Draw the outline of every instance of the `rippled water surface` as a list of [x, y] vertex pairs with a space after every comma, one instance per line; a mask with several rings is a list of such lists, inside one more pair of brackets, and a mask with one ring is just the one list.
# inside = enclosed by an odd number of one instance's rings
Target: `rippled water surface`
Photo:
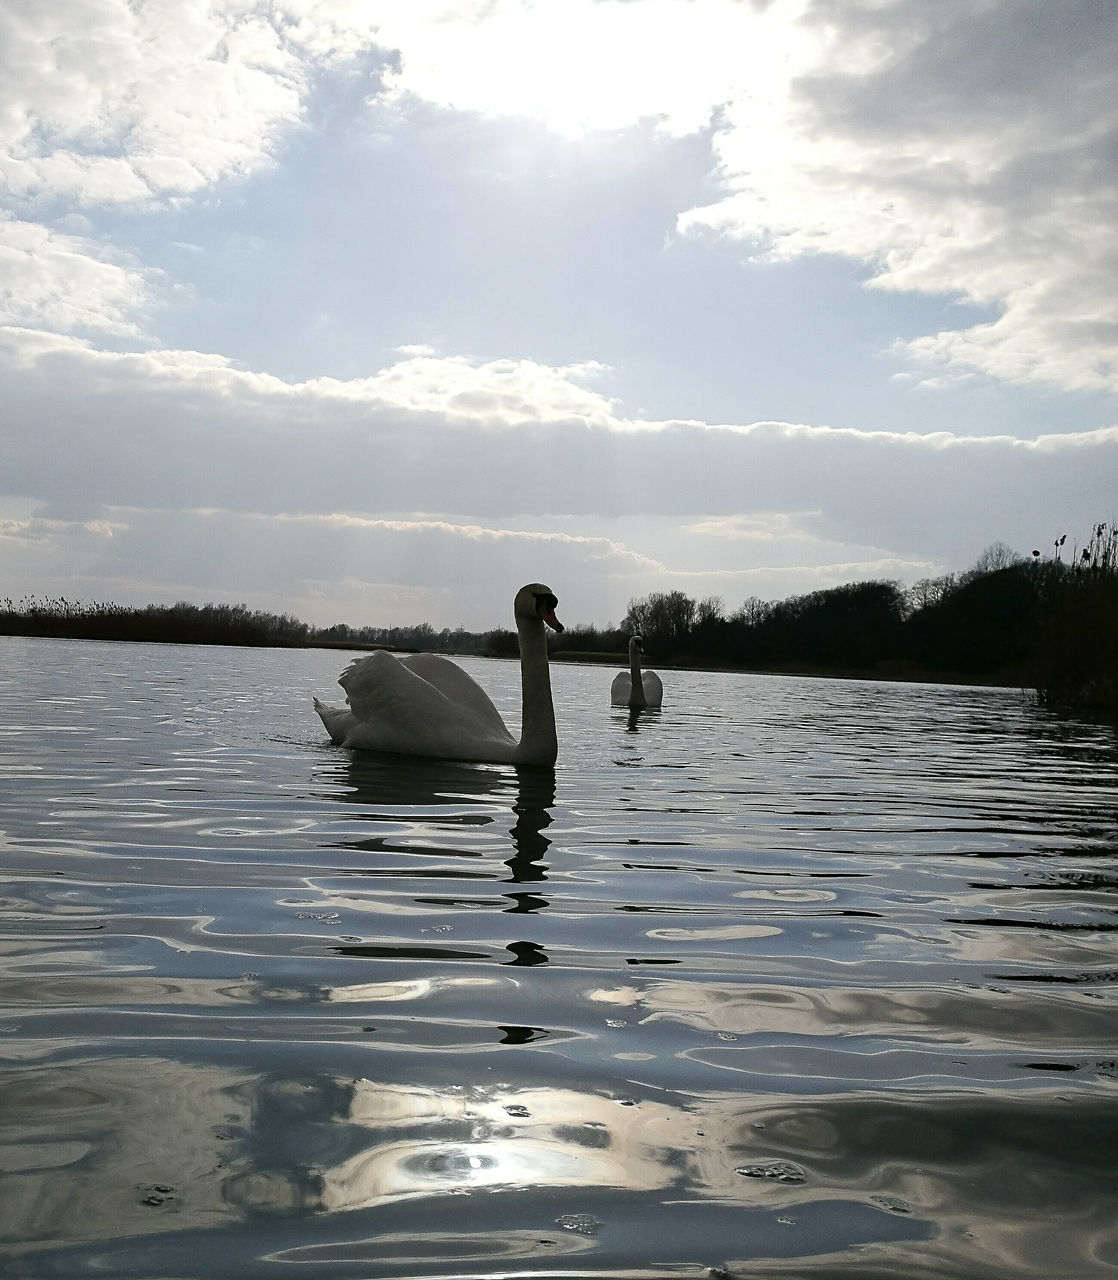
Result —
[[[415, 1276], [1092, 1277], [1118, 1274], [1118, 757], [1113, 729], [1049, 716], [1018, 691], [665, 671], [665, 709], [636, 717], [607, 705], [612, 669], [554, 666], [562, 755], [553, 771], [407, 761], [332, 748], [311, 708], [311, 694], [330, 695], [347, 654], [0, 639], [0, 1055], [0, 1273], [20, 1277], [411, 1277]], [[512, 663], [463, 662], [518, 721], [518, 671]]]

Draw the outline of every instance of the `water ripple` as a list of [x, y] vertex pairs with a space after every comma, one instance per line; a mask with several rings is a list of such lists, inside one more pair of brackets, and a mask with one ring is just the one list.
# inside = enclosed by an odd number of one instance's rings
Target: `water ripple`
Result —
[[[336, 679], [337, 654], [6, 639], [0, 722], [0, 1080], [6, 1120], [0, 1139], [0, 1260], [20, 1277], [194, 1275], [364, 1277], [534, 1275], [1081, 1278], [1114, 1274], [1118, 1064], [1118, 752], [1111, 728], [1052, 717], [1015, 691], [674, 672], [664, 710], [636, 717], [608, 706], [608, 671], [555, 665], [562, 756], [556, 771], [404, 760], [342, 752], [325, 743], [309, 704]], [[515, 666], [466, 660], [515, 720]]]

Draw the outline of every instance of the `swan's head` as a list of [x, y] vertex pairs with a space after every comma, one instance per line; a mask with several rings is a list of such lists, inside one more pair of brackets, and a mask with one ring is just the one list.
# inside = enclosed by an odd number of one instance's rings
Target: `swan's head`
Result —
[[514, 614], [517, 619], [521, 618], [541, 621], [557, 632], [562, 632], [564, 628], [555, 615], [555, 610], [558, 604], [557, 598], [550, 588], [542, 584], [532, 583], [521, 588], [514, 599]]
[[634, 653], [643, 653], [643, 641], [641, 635], [635, 635], [630, 638], [629, 645], [630, 656]]

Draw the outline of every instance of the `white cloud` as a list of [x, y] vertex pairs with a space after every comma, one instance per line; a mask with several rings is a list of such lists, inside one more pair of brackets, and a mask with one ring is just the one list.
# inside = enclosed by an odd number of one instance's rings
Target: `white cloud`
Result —
[[90, 238], [65, 234], [30, 220], [53, 215], [61, 202], [69, 211], [59, 223], [74, 222], [78, 210], [141, 206], [199, 193], [227, 176], [252, 174], [270, 166], [284, 133], [300, 121], [311, 73], [309, 58], [261, 6], [242, 0], [131, 4], [123, 0], [54, 0], [49, 4], [0, 5], [0, 178], [9, 215], [0, 224], [0, 317], [9, 322], [138, 338], [149, 305], [152, 275]]
[[1092, 0], [1053, 5], [1013, 0], [946, 0], [933, 6], [893, 2], [842, 5], [820, 1], [806, 9], [800, 28], [815, 46], [767, 100], [738, 98], [727, 108], [715, 139], [725, 197], [680, 219], [683, 231], [708, 230], [754, 242], [776, 260], [823, 252], [866, 262], [875, 288], [953, 295], [1000, 312], [992, 322], [922, 337], [906, 347], [916, 362], [1021, 383], [1045, 383], [1069, 389], [1118, 389], [1118, 253], [1114, 239], [1114, 140], [1118, 133], [1118, 60], [1112, 14]]
[[89, 534], [99, 538], [112, 538], [115, 531], [127, 527], [120, 522], [108, 519], [101, 519], [82, 521], [69, 521], [49, 519], [40, 517], [32, 517], [22, 520], [0, 519], [0, 538], [26, 543], [42, 542], [67, 537], [80, 537]]
[[[301, 124], [315, 77], [364, 55], [398, 60], [374, 101], [396, 111], [424, 101], [449, 111], [531, 119], [573, 137], [645, 122], [674, 138], [713, 129], [721, 198], [680, 216], [682, 232], [714, 231], [778, 260], [821, 252], [867, 264], [872, 288], [949, 295], [990, 310], [991, 318], [919, 336], [898, 347], [933, 384], [968, 374], [1082, 390], [1118, 389], [1118, 252], [1113, 234], [1114, 140], [1118, 133], [1118, 61], [1112, 15], [1098, 0], [944, 0], [929, 6], [904, 0], [775, 0], [768, 4], [723, 0], [458, 0], [313, 0], [216, 0], [136, 5], [122, 0], [59, 0], [0, 9], [0, 172], [20, 217], [61, 198], [81, 209], [197, 196], [227, 176], [256, 174], [273, 164], [286, 136]], [[35, 307], [34, 283], [21, 320], [70, 329], [96, 321], [115, 334], [135, 327], [135, 281], [108, 280], [108, 254], [74, 240], [66, 252], [89, 257], [86, 291], [100, 272], [105, 293], [76, 318], [65, 305]], [[57, 253], [37, 263], [42, 295], [63, 296], [66, 273], [52, 273]]]
[[991, 321], [919, 337], [901, 348], [919, 366], [957, 376], [977, 373], [1008, 382], [1083, 390], [1118, 389], [1118, 252], [1113, 235], [1114, 141], [1118, 133], [1118, 58], [1112, 12], [1097, 0], [946, 0], [931, 6], [899, 1], [780, 0], [758, 7], [724, 0], [572, 0], [561, 6], [497, 0], [483, 4], [373, 5], [379, 40], [400, 50], [401, 68], [386, 96], [410, 95], [458, 111], [529, 117], [570, 135], [630, 127], [644, 118], [673, 136], [698, 132], [712, 125], [724, 197], [680, 217], [684, 233], [706, 228], [748, 242], [776, 260], [824, 252], [866, 263], [873, 288], [953, 296], [998, 313]]
[[321, 379], [310, 385], [326, 394], [367, 399], [389, 407], [443, 415], [449, 418], [479, 422], [489, 426], [508, 426], [567, 418], [591, 424], [608, 424], [614, 417], [610, 400], [580, 385], [605, 371], [599, 363], [589, 362], [555, 368], [532, 361], [507, 359], [476, 363], [464, 357], [442, 357], [427, 353], [428, 347], [369, 378], [347, 383]]
[[816, 535], [810, 530], [810, 524], [820, 513], [805, 513], [770, 511], [705, 518], [686, 525], [683, 530], [689, 534], [732, 541], [769, 542], [793, 538], [816, 542]]
[[306, 62], [288, 45], [283, 30], [255, 5], [234, 2], [129, 4], [121, 0], [54, 0], [50, 5], [4, 5], [0, 17], [0, 169], [12, 196], [26, 200], [63, 197], [81, 205], [125, 204], [196, 191], [229, 174], [250, 173], [268, 164], [280, 132], [298, 120], [307, 86]]
[[[848, 580], [842, 575], [908, 576], [967, 566], [994, 539], [1025, 548], [1113, 516], [1113, 476], [1118, 466], [1118, 427], [1034, 438], [862, 431], [780, 423], [649, 423], [643, 432], [573, 380], [597, 371], [534, 365], [511, 381], [507, 363], [424, 356], [410, 393], [401, 394], [412, 358], [355, 384], [323, 379], [296, 384], [237, 368], [219, 357], [189, 352], [110, 353], [55, 335], [0, 328], [0, 431], [6, 463], [0, 484], [12, 498], [0, 562], [9, 587], [75, 595], [75, 582], [142, 584], [157, 599], [189, 582], [195, 596], [243, 599], [282, 611], [321, 598], [299, 583], [359, 581], [397, 590], [453, 586], [453, 599], [472, 611], [441, 620], [481, 626], [503, 617], [502, 585], [536, 579], [576, 585], [587, 621], [608, 621], [631, 596], [675, 586], [693, 593], [782, 595]], [[341, 589], [314, 619], [348, 617]], [[467, 412], [453, 389], [461, 376], [472, 398]], [[493, 431], [492, 405], [508, 416], [503, 430]]]
[[82, 237], [58, 233], [36, 224], [0, 217], [0, 323], [50, 328], [63, 332], [98, 332], [120, 336], [139, 336], [135, 317], [150, 302], [153, 273], [109, 260], [95, 244]]
[[437, 0], [412, 0], [410, 4], [374, 3], [368, 7], [376, 22], [377, 40], [401, 52], [401, 66], [389, 89], [395, 99], [408, 94], [453, 110], [529, 117], [560, 133], [578, 137], [592, 131], [625, 129], [644, 119], [669, 136], [680, 136], [705, 130], [719, 104], [768, 79], [770, 72], [766, 33], [788, 6], [779, 2], [772, 11], [731, 0], [701, 0], [683, 5], [676, 0], [563, 0], [562, 4], [503, 0], [448, 5]]
[[616, 540], [420, 517], [372, 518], [331, 513], [294, 515], [212, 509], [107, 508], [101, 521], [66, 521], [40, 517], [0, 522], [0, 571], [9, 558], [32, 576], [28, 583], [7, 569], [5, 592], [90, 598], [91, 590], [122, 603], [170, 603], [182, 598], [234, 600], [324, 624], [338, 620], [392, 626], [422, 621], [478, 628], [507, 624], [509, 585], [535, 580], [563, 583], [585, 622], [613, 606], [617, 583], [653, 582], [668, 569]]

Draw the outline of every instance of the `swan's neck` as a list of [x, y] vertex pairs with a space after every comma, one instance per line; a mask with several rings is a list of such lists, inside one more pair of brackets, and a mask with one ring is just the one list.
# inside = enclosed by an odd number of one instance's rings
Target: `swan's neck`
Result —
[[518, 763], [554, 765], [557, 755], [557, 736], [551, 687], [546, 635], [542, 621], [517, 618], [521, 659], [522, 697], [522, 732], [516, 755]]
[[643, 682], [639, 650], [632, 646], [630, 650], [630, 674], [631, 680], [629, 706], [647, 706]]

